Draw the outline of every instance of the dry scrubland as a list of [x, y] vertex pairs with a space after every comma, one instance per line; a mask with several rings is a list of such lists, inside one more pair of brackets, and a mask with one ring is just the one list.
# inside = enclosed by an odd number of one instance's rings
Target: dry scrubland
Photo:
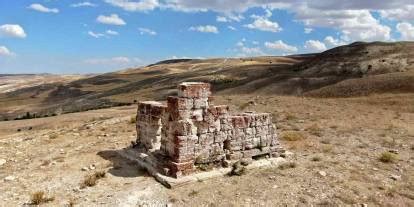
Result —
[[166, 189], [132, 163], [121, 159], [116, 153], [136, 138], [133, 116], [137, 113], [135, 106], [130, 106], [68, 114], [55, 117], [16, 121], [0, 122], [0, 158], [6, 161], [0, 168], [0, 206], [11, 206], [40, 203], [45, 206], [77, 205], [82, 206], [100, 205], [104, 206], [149, 204], [153, 202], [183, 206], [280, 206], [311, 205], [332, 206], [358, 204], [372, 206], [414, 206], [414, 94], [383, 94], [356, 98], [334, 98], [320, 99], [297, 97], [260, 95], [216, 96], [215, 103], [233, 105], [232, 111], [264, 111], [272, 113], [283, 145], [294, 154], [288, 162], [277, 168], [264, 169], [246, 172], [243, 176], [224, 177], [219, 179], [195, 183], [174, 189]]

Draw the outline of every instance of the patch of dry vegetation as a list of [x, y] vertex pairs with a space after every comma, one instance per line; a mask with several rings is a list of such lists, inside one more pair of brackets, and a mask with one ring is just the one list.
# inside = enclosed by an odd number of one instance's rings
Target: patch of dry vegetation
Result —
[[397, 159], [397, 155], [393, 153], [387, 151], [387, 152], [380, 153], [382, 154], [379, 156], [379, 160], [384, 163], [392, 163], [396, 161]]
[[288, 132], [283, 132], [281, 136], [282, 139], [288, 141], [297, 141], [304, 140], [305, 138], [305, 137], [301, 132], [293, 131], [286, 131]]
[[98, 180], [104, 178], [106, 176], [106, 172], [104, 171], [98, 171], [93, 174], [86, 176], [81, 185], [81, 188], [91, 187], [96, 185]]
[[34, 205], [38, 205], [49, 202], [54, 201], [54, 199], [56, 198], [47, 196], [45, 192], [43, 191], [38, 191], [34, 192], [31, 196], [31, 204]]

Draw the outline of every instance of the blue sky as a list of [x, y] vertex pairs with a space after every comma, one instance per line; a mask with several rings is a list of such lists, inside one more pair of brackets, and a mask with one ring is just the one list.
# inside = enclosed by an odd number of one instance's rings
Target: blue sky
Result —
[[0, 73], [92, 73], [105, 72], [149, 64], [163, 59], [186, 58], [240, 57], [318, 52], [355, 41], [387, 41], [414, 40], [414, 3], [408, 0], [380, 1], [368, 0], [364, 1], [354, 0], [247, 0], [240, 1], [228, 0], [207, 0], [201, 1], [185, 0], [14, 0], [0, 0]]

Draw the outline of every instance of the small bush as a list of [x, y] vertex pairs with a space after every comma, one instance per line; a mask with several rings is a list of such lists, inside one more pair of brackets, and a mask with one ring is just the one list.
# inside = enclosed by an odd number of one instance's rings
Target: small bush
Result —
[[107, 172], [102, 171], [98, 171], [93, 174], [86, 176], [84, 180], [81, 185], [81, 188], [90, 187], [95, 186], [96, 185], [98, 180], [105, 177], [106, 173]]
[[294, 115], [289, 113], [287, 114], [286, 115], [285, 119], [288, 120], [288, 121], [297, 119], [298, 118]]
[[131, 124], [135, 124], [137, 121], [136, 116], [131, 116], [130, 119], [129, 123]]
[[235, 175], [240, 176], [246, 173], [246, 169], [245, 168], [241, 163], [242, 162], [238, 161], [237, 162], [233, 164], [232, 169], [230, 173], [231, 176]]
[[294, 168], [298, 167], [296, 166], [298, 165], [294, 162], [286, 162], [281, 164], [280, 164], [278, 168], [282, 170]]
[[191, 197], [194, 197], [198, 195], [200, 193], [197, 191], [193, 190], [188, 194], [190, 198]]
[[379, 158], [380, 161], [386, 163], [390, 163], [395, 162], [397, 158], [396, 155], [390, 152], [385, 152], [381, 153], [381, 154]]
[[34, 193], [31, 196], [31, 204], [34, 205], [40, 205], [40, 204], [49, 202], [54, 200], [54, 197], [47, 197], [45, 192], [43, 191], [38, 191]]
[[311, 160], [315, 162], [318, 162], [322, 160], [322, 158], [318, 156], [314, 156], [314, 158], [313, 156]]
[[282, 138], [283, 140], [290, 141], [297, 141], [305, 139], [305, 138], [302, 133], [294, 131], [290, 131], [282, 133], [281, 139]]
[[307, 131], [311, 134], [315, 136], [319, 136], [318, 137], [322, 136], [322, 130], [317, 124], [313, 124], [313, 125], [307, 128]]
[[59, 135], [55, 133], [53, 133], [49, 135], [49, 139], [54, 139], [58, 138]]

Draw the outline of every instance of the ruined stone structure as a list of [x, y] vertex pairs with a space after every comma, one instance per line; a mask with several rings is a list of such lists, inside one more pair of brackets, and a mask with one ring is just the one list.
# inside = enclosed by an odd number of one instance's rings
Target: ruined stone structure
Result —
[[229, 115], [229, 107], [225, 105], [215, 106], [211, 104], [211, 95], [210, 84], [198, 82], [188, 82], [178, 85], [178, 96], [169, 96], [166, 104], [153, 101], [140, 102], [138, 106], [137, 121], [137, 148], [156, 161], [150, 163], [163, 175], [177, 178], [194, 172], [198, 164], [221, 164], [244, 158], [255, 158], [261, 156], [277, 156], [281, 149], [278, 142], [275, 126], [269, 113], [257, 113], [247, 112], [233, 115]]

